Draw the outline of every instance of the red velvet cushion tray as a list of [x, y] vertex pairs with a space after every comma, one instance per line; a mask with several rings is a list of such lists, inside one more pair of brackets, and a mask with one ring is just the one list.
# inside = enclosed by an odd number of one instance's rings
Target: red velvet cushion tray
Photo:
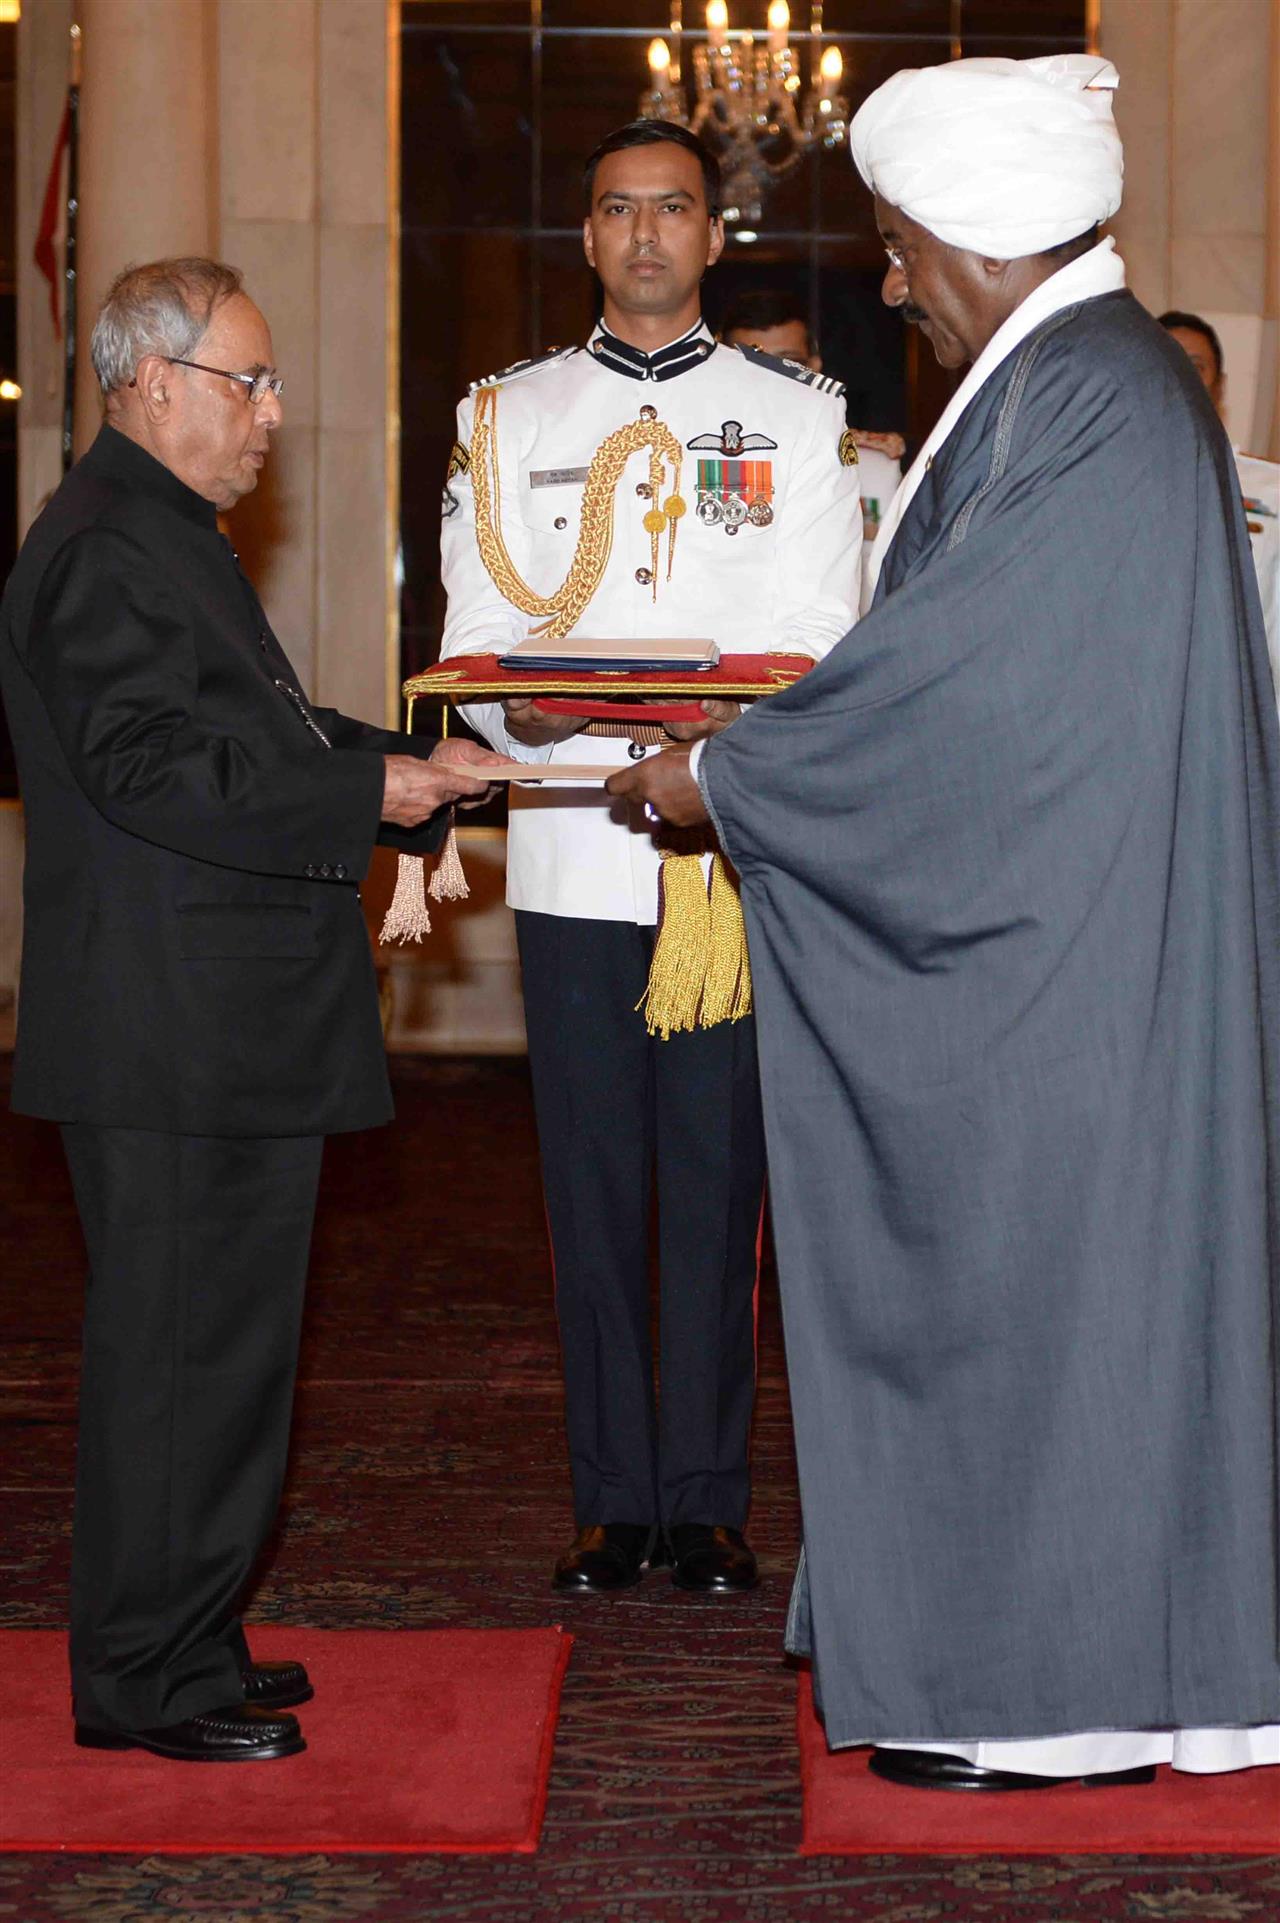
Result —
[[[699, 701], [710, 698], [733, 699], [771, 694], [797, 680], [815, 664], [807, 655], [782, 653], [724, 654], [713, 669], [629, 672], [568, 670], [527, 672], [500, 668], [496, 654], [456, 655], [405, 681], [402, 691], [411, 708], [416, 700], [430, 696], [458, 703], [519, 694], [535, 696], [540, 710], [603, 720], [660, 722], [700, 719]], [[684, 701], [668, 705], [660, 701], [663, 696], [684, 696]], [[618, 700], [620, 696], [638, 697], [633, 703]]]

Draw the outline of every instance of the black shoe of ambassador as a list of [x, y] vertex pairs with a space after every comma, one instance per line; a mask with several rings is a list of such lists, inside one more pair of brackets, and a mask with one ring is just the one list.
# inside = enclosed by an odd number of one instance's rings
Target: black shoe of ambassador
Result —
[[103, 1730], [79, 1724], [75, 1725], [75, 1742], [78, 1747], [114, 1751], [140, 1748], [165, 1759], [189, 1762], [226, 1762], [274, 1760], [298, 1754], [307, 1748], [297, 1721], [292, 1715], [237, 1703], [226, 1708], [202, 1713], [170, 1726], [132, 1731]]
[[731, 1527], [700, 1524], [670, 1525], [667, 1532], [673, 1571], [673, 1586], [687, 1591], [713, 1595], [741, 1594], [755, 1587], [759, 1579], [756, 1559], [741, 1531]]
[[944, 1752], [895, 1750], [875, 1747], [869, 1762], [870, 1771], [883, 1779], [905, 1786], [930, 1789], [989, 1792], [1027, 1790], [1072, 1785], [1093, 1788], [1147, 1785], [1156, 1780], [1155, 1765], [1079, 1776], [1050, 1776], [1007, 1771], [980, 1766]]
[[245, 1703], [266, 1710], [280, 1710], [295, 1707], [313, 1699], [314, 1691], [303, 1663], [294, 1661], [252, 1662], [241, 1673]]
[[635, 1585], [648, 1565], [656, 1536], [656, 1529], [649, 1525], [610, 1523], [583, 1527], [555, 1565], [551, 1586], [559, 1592], [589, 1594], [614, 1593]]

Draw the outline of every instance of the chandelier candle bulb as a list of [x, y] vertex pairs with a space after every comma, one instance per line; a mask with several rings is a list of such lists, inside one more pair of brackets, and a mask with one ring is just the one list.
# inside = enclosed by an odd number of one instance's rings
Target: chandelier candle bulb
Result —
[[727, 0], [708, 0], [706, 11], [706, 23], [708, 42], [717, 51], [723, 51], [728, 47], [729, 33], [729, 24]]
[[670, 49], [664, 39], [656, 38], [649, 43], [648, 60], [652, 88], [656, 104], [661, 111], [662, 117], [669, 117], [674, 100], [675, 88]]
[[822, 99], [830, 99], [835, 93], [841, 80], [843, 69], [843, 59], [839, 48], [834, 45], [825, 49], [822, 54], [819, 66], [819, 89]]
[[767, 12], [768, 40], [769, 51], [775, 55], [785, 54], [788, 47], [790, 16], [789, 6], [786, 0], [772, 0]]

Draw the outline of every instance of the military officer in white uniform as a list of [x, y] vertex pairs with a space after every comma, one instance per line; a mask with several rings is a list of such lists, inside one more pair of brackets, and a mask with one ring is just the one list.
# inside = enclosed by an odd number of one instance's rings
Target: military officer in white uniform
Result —
[[[512, 790], [507, 893], [516, 915], [563, 1357], [577, 1538], [555, 1566], [558, 1589], [622, 1589], [669, 1555], [679, 1586], [721, 1595], [751, 1587], [757, 1568], [743, 1534], [749, 1501], [748, 1441], [754, 1390], [754, 1294], [765, 1177], [753, 1018], [655, 1039], [640, 1012], [659, 914], [659, 830], [596, 787], [547, 786]], [[599, 639], [713, 638], [723, 653], [782, 651], [822, 657], [856, 619], [861, 542], [858, 473], [838, 384], [800, 366], [718, 345], [700, 319], [699, 280], [723, 245], [715, 161], [696, 138], [668, 122], [640, 121], [605, 140], [587, 164], [584, 248], [604, 287], [603, 320], [585, 347], [552, 353], [481, 383], [462, 404], [444, 498], [442, 553], [448, 609], [441, 654], [501, 651], [536, 627], [492, 579], [478, 546], [471, 455], [477, 389], [496, 389], [497, 515], [509, 562], [533, 592], [552, 595], [574, 562], [586, 472], [601, 442], [626, 424], [657, 418], [681, 443], [680, 515], [668, 573], [665, 535], [656, 580], [651, 529], [675, 480], [669, 465], [656, 501], [645, 455], [629, 459], [616, 486], [612, 543], [602, 579], [574, 632]], [[527, 700], [469, 706], [466, 716], [499, 751], [530, 761], [610, 762], [656, 750], [662, 729], [641, 730], [652, 742], [583, 734], [581, 720], [541, 717]], [[661, 1283], [660, 1399], [651, 1355], [648, 1238], [655, 1167]]]

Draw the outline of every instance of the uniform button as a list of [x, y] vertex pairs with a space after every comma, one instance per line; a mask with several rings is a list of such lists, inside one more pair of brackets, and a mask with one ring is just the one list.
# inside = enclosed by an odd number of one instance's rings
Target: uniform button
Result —
[[561, 516], [554, 519], [554, 527], [557, 531], [566, 529], [567, 521], [566, 517]]
[[265, 630], [259, 630], [258, 640], [260, 648], [265, 652], [267, 647], [267, 635]]
[[304, 869], [304, 873], [307, 878], [315, 878], [317, 870], [314, 864], [308, 863]]
[[333, 870], [333, 875], [335, 879], [344, 880], [347, 875], [345, 864], [339, 863], [334, 865]]
[[332, 871], [329, 864], [324, 863], [319, 865], [317, 872], [319, 877], [325, 879], [330, 879]]
[[651, 498], [653, 490], [651, 485], [646, 482], [636, 483], [635, 492], [638, 497], [646, 499]]
[[642, 567], [635, 570], [635, 579], [637, 583], [643, 586], [648, 586], [652, 584], [653, 578], [652, 570]]

